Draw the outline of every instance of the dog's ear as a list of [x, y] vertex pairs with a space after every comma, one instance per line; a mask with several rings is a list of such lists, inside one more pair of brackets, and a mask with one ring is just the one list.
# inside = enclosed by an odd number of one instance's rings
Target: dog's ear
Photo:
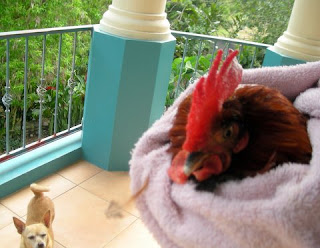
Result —
[[13, 221], [16, 228], [19, 234], [22, 234], [23, 230], [24, 232], [25, 227], [25, 223], [19, 219], [15, 217], [13, 217]]
[[51, 211], [49, 210], [44, 214], [43, 221], [44, 225], [48, 228], [50, 227], [51, 221]]

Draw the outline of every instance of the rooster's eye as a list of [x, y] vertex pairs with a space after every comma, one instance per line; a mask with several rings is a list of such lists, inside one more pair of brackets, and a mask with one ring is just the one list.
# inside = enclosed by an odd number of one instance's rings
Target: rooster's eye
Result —
[[231, 126], [233, 125], [229, 126], [224, 130], [223, 137], [226, 139], [230, 138], [231, 136], [232, 138], [233, 132], [233, 126]]

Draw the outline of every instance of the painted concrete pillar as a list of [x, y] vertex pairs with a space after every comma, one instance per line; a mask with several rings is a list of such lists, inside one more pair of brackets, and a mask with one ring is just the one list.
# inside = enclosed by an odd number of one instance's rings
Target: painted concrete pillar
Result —
[[315, 61], [320, 60], [320, 17], [319, 13], [320, 9], [320, 0], [295, 0], [287, 29], [274, 45], [268, 51], [265, 58], [264, 65], [268, 65], [268, 62], [275, 62], [275, 65], [290, 64], [295, 64], [307, 61]]
[[164, 13], [165, 1], [119, 0], [114, 0], [108, 11], [104, 15], [99, 25], [95, 26], [91, 45], [83, 124], [82, 150], [84, 159], [104, 169], [111, 170], [128, 170], [129, 166], [130, 152], [140, 136], [152, 123], [163, 114], [166, 96], [175, 46], [175, 38], [170, 34], [169, 24]]

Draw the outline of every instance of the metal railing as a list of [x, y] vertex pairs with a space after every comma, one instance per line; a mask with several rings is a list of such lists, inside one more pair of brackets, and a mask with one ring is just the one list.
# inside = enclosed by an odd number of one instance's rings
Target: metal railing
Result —
[[261, 67], [264, 55], [266, 50], [270, 45], [242, 40], [225, 38], [221, 37], [189, 33], [176, 31], [172, 31], [172, 35], [176, 37], [177, 41], [175, 56], [172, 67], [172, 73], [169, 85], [169, 90], [167, 96], [166, 107], [168, 107], [173, 101], [188, 85], [207, 72], [211, 65], [218, 49], [223, 49], [225, 57], [230, 48], [239, 50], [238, 59], [243, 68]]
[[[2, 107], [0, 104], [0, 162], [27, 150], [34, 148], [68, 134], [81, 129], [81, 122], [84, 98], [88, 57], [93, 25], [67, 27], [7, 32], [0, 33], [0, 97], [2, 97]], [[269, 45], [258, 43], [212, 36], [173, 31], [171, 32], [177, 39], [177, 43], [166, 102], [167, 108], [179, 94], [183, 90], [196, 79], [207, 72], [211, 65], [218, 49], [223, 49], [226, 53], [229, 48], [239, 49], [238, 59], [244, 68], [260, 67], [265, 51]], [[32, 123], [30, 127], [36, 129], [37, 135], [32, 140], [28, 135], [28, 123]], [[22, 110], [20, 122], [16, 120], [15, 112], [18, 107]], [[74, 117], [74, 107], [78, 108], [78, 123]], [[11, 145], [18, 136], [22, 137], [17, 144]], [[19, 123], [21, 127], [21, 134], [18, 134], [16, 129]], [[50, 131], [43, 129], [49, 126]], [[79, 91], [81, 100], [79, 103]]]
[[[0, 105], [0, 162], [22, 152], [33, 148], [74, 131], [81, 129], [81, 124], [88, 58], [93, 25], [53, 28], [7, 32], [0, 33], [0, 95], [2, 99], [2, 111]], [[31, 131], [27, 137], [28, 122], [31, 129], [38, 129], [36, 137]], [[81, 106], [75, 106], [78, 112], [75, 114], [73, 110], [73, 103], [76, 99]], [[12, 144], [17, 142], [17, 136], [19, 144]], [[20, 135], [18, 129], [22, 129]]]

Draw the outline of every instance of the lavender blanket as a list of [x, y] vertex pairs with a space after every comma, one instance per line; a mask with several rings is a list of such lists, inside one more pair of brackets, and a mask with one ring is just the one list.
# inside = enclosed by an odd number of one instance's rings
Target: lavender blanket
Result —
[[301, 111], [312, 116], [308, 122], [308, 129], [313, 149], [312, 159], [309, 166], [293, 163], [287, 163], [272, 170], [265, 174], [245, 179], [239, 182], [228, 182], [219, 186], [215, 192], [211, 193], [195, 191], [193, 182], [189, 182], [183, 185], [178, 185], [171, 182], [168, 177], [167, 170], [171, 163], [171, 155], [166, 152], [169, 145], [168, 132], [171, 127], [178, 105], [186, 96], [192, 92], [194, 85], [190, 86], [175, 102], [173, 106], [148, 130], [144, 134], [137, 143], [133, 151], [130, 163], [131, 188], [133, 193], [138, 192], [148, 179], [148, 187], [138, 198], [136, 203], [142, 219], [162, 247], [173, 248], [204, 248], [208, 247], [231, 248], [281, 248], [285, 247], [298, 248], [320, 247], [320, 86], [317, 82], [320, 77], [320, 61], [294, 66], [243, 70], [243, 84], [261, 84], [276, 88], [290, 99], [295, 99], [294, 104]]

